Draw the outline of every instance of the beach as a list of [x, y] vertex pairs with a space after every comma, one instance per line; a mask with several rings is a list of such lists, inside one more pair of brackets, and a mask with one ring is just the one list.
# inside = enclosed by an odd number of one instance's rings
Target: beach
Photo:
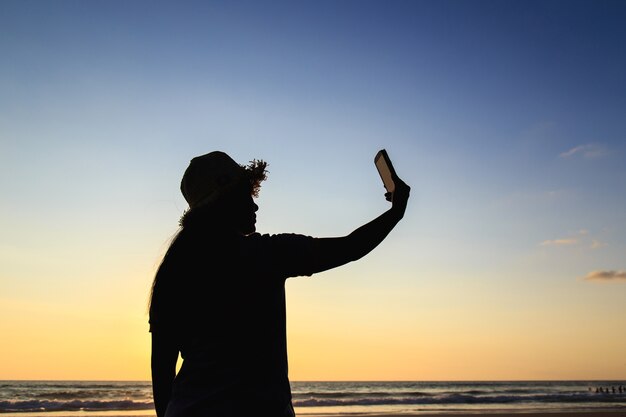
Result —
[[[421, 413], [383, 414], [371, 414], [367, 413], [363, 414], [359, 413], [348, 415], [353, 416], [382, 417], [405, 417], [409, 416], [430, 417], [444, 417], [448, 416], [461, 417], [475, 417], [479, 416], [496, 417], [507, 417], [513, 415], [522, 415], [525, 417], [619, 417], [626, 416], [626, 411], [599, 411], [579, 412], [571, 411], [541, 412], [501, 412], [497, 413], [476, 411], [471, 413], [464, 412], [456, 413], [452, 412], [438, 413]], [[300, 417], [306, 416], [309, 417], [346, 417], [348, 414], [296, 414]]]
[[[405, 417], [409, 416], [430, 417], [443, 417], [447, 416], [462, 417], [475, 417], [479, 416], [496, 417], [507, 417], [513, 415], [522, 415], [525, 417], [619, 417], [626, 416], [626, 411], [604, 411], [582, 412], [521, 412], [499, 413], [481, 412], [480, 411], [473, 413], [439, 413], [435, 414], [431, 413], [414, 413], [392, 414], [350, 414], [350, 416], [385, 417]], [[346, 414], [296, 414], [300, 417], [306, 416], [309, 417], [346, 417]]]
[[437, 413], [423, 412], [385, 413], [356, 413], [324, 414], [296, 413], [296, 417], [388, 417], [406, 417], [410, 416], [429, 417], [476, 417], [480, 416], [493, 417], [507, 417], [513, 415], [527, 417], [619, 417], [626, 416], [626, 410], [580, 411], [527, 411], [503, 410], [496, 412], [478, 409], [471, 412], [464, 411], [462, 412], [441, 412]]

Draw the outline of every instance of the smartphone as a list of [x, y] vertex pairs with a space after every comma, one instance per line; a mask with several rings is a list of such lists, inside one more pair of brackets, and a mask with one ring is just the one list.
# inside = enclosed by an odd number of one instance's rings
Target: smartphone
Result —
[[376, 155], [374, 160], [376, 167], [383, 182], [383, 184], [388, 193], [393, 193], [395, 190], [395, 184], [393, 179], [396, 175], [393, 166], [385, 149], [381, 149]]

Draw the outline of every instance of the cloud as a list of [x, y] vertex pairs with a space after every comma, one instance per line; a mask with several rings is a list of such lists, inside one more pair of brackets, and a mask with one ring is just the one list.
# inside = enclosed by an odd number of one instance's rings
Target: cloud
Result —
[[583, 279], [587, 281], [602, 282], [613, 282], [622, 281], [626, 282], [626, 271], [606, 270], [600, 270], [596, 271], [593, 271], [587, 274]]
[[569, 246], [585, 247], [593, 250], [602, 248], [609, 245], [609, 244], [600, 240], [594, 236], [586, 229], [579, 229], [578, 231], [571, 233], [565, 237], [554, 239], [545, 240], [539, 244], [541, 246], [562, 247]]
[[608, 246], [608, 244], [604, 242], [594, 239], [593, 239], [590, 247], [593, 249], [597, 249], [603, 247]]
[[559, 246], [574, 245], [578, 243], [578, 239], [572, 238], [565, 238], [561, 239], [547, 240], [541, 242], [541, 246]]
[[577, 146], [559, 154], [559, 157], [564, 158], [569, 158], [575, 155], [581, 155], [585, 158], [595, 158], [603, 156], [606, 154], [606, 150], [600, 145], [591, 143]]

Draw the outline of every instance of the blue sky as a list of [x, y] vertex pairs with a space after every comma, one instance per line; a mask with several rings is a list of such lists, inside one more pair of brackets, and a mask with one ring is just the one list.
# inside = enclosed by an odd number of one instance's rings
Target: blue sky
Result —
[[[263, 232], [298, 232], [319, 236], [342, 235], [372, 218], [388, 207], [372, 160], [376, 150], [386, 147], [399, 173], [414, 189], [406, 219], [382, 246], [365, 261], [322, 275], [329, 279], [289, 283], [293, 304], [324, 310], [328, 302], [305, 300], [327, 291], [337, 294], [330, 310], [368, 309], [367, 296], [354, 306], [340, 296], [359, 288], [387, 295], [390, 305], [396, 292], [414, 293], [418, 304], [428, 297], [444, 322], [456, 320], [450, 305], [476, 307], [462, 295], [495, 300], [492, 313], [506, 316], [509, 306], [535, 305], [537, 312], [567, 311], [574, 319], [588, 310], [599, 316], [623, 310], [626, 239], [626, 47], [626, 5], [619, 1], [453, 1], [157, 2], [3, 1], [0, 8], [0, 216], [0, 291], [8, 315], [45, 305], [40, 311], [54, 311], [60, 306], [110, 308], [136, 320], [129, 328], [145, 331], [145, 297], [155, 267], [185, 205], [177, 187], [190, 158], [220, 148], [241, 162], [260, 157], [269, 161], [270, 177], [260, 196], [259, 230]], [[609, 286], [583, 281], [582, 277], [595, 271], [616, 271]], [[568, 291], [577, 296], [551, 306], [549, 299]], [[618, 320], [607, 327], [605, 336], [618, 332], [626, 323]], [[626, 341], [617, 338], [610, 348], [623, 351]], [[449, 371], [452, 378], [474, 375]], [[405, 315], [419, 314], [407, 304]]]

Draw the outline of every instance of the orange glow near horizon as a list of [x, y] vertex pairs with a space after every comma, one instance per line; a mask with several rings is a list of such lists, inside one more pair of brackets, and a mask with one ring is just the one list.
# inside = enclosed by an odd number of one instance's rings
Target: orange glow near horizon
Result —
[[[607, 315], [602, 326], [593, 325], [596, 318], [585, 312], [572, 311], [558, 316], [558, 309], [548, 305], [528, 312], [498, 309], [498, 314], [493, 314], [496, 300], [486, 296], [482, 303], [449, 304], [434, 313], [426, 295], [416, 296], [409, 293], [354, 291], [359, 296], [339, 303], [322, 297], [329, 282], [305, 278], [288, 284], [288, 325], [290, 376], [292, 380], [473, 380], [621, 379], [625, 371], [613, 359], [619, 357], [626, 342], [626, 337], [610, 332], [624, 320], [617, 315]], [[10, 342], [0, 345], [0, 354], [4, 359], [0, 379], [149, 380], [150, 337], [144, 305], [109, 312], [102, 306], [66, 306], [28, 302], [14, 302], [4, 299], [0, 307], [1, 318], [11, 317], [0, 322], [0, 333], [12, 335]], [[344, 279], [338, 272], [323, 280]], [[134, 298], [142, 299], [142, 291], [137, 291]]]

